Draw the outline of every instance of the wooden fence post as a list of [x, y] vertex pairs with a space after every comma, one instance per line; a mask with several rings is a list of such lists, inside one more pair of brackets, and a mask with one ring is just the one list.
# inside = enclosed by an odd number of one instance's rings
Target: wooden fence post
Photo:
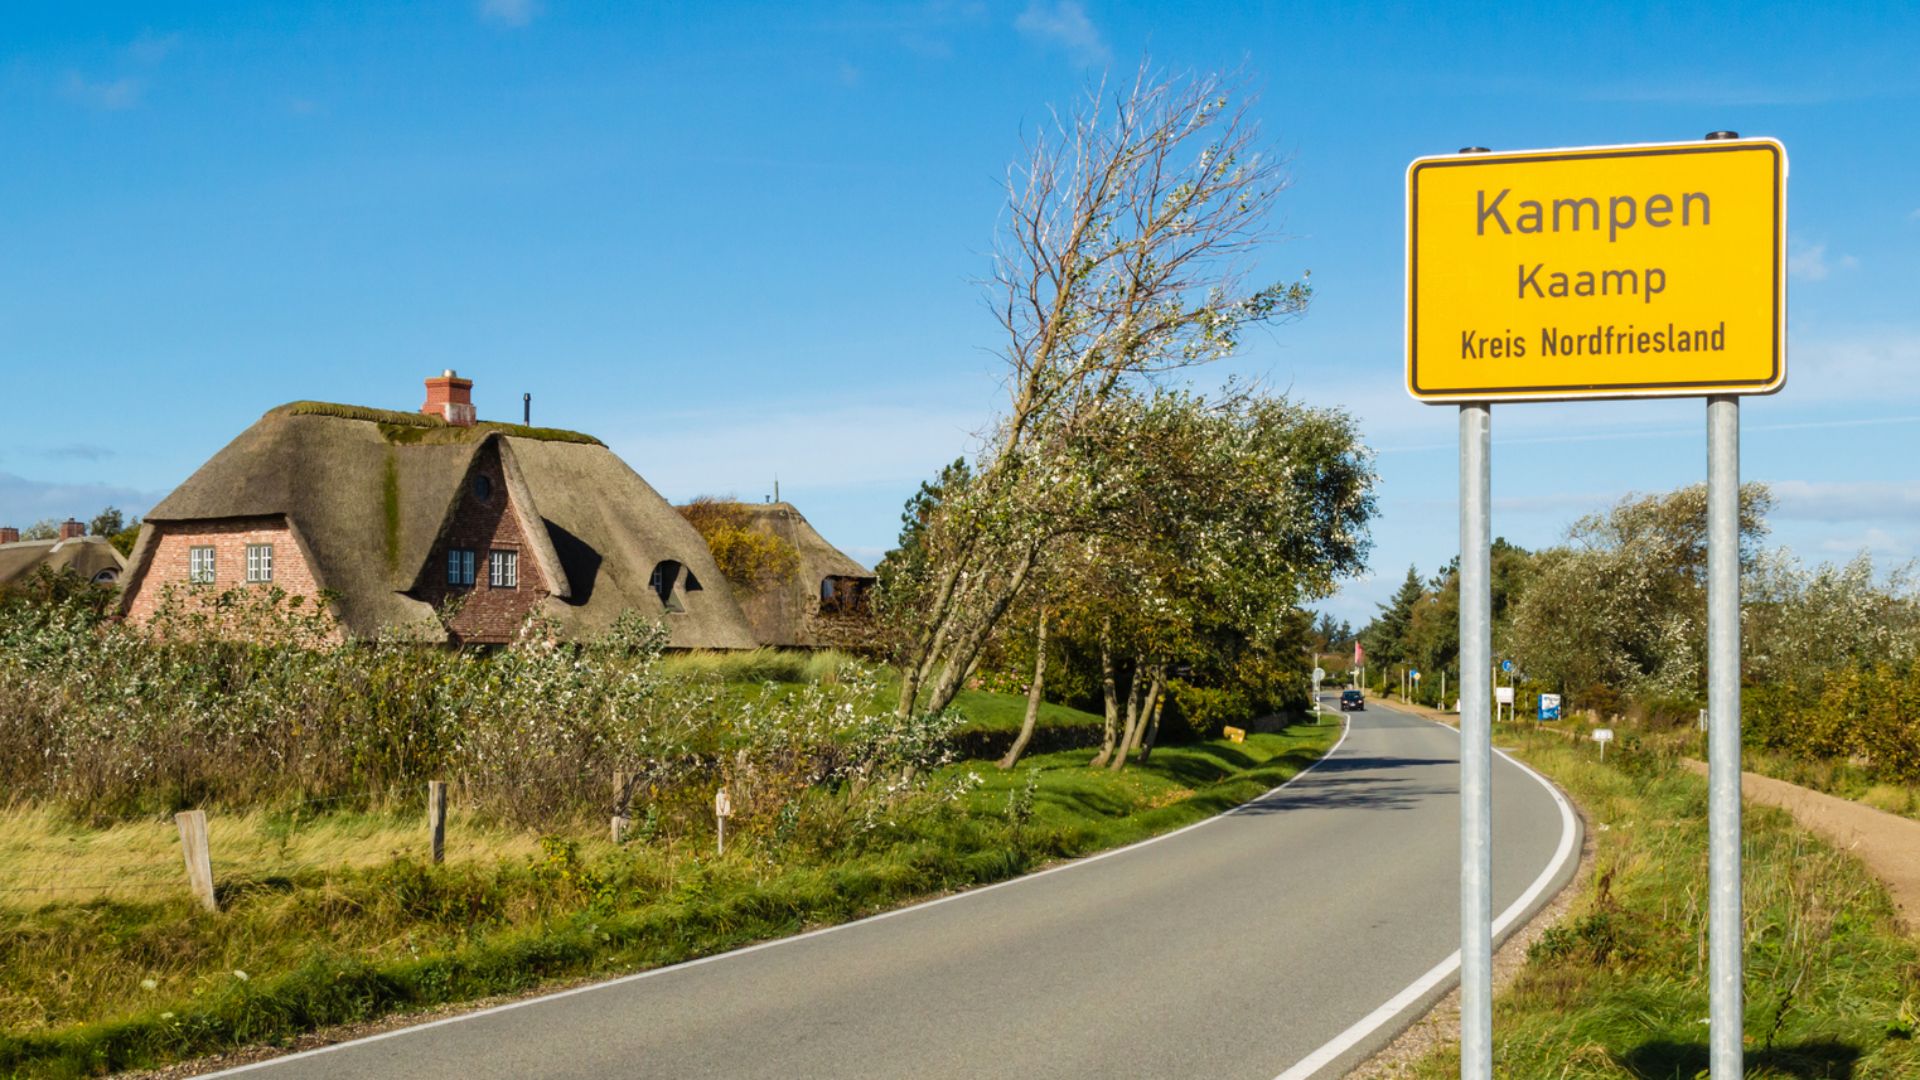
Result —
[[629, 808], [630, 794], [629, 790], [632, 780], [632, 773], [617, 770], [613, 775], [614, 799], [614, 811], [611, 819], [610, 830], [611, 841], [616, 844], [623, 842], [627, 829], [630, 825]]
[[428, 782], [428, 824], [430, 835], [431, 861], [435, 864], [441, 864], [444, 859], [444, 846], [446, 799], [446, 786], [443, 781], [433, 780]]
[[206, 911], [218, 911], [211, 866], [206, 817], [202, 810], [190, 810], [177, 813], [175, 818], [181, 840], [186, 870], [190, 889]]

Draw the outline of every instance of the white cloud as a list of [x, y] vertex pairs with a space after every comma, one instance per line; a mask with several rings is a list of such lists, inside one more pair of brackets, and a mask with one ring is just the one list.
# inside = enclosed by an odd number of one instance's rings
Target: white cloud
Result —
[[1076, 63], [1087, 65], [1102, 64], [1111, 61], [1111, 52], [1079, 0], [1031, 0], [1028, 6], [1016, 19], [1015, 27], [1022, 35], [1045, 44], [1063, 48]]
[[1887, 482], [1782, 480], [1770, 484], [1778, 502], [1773, 517], [1821, 522], [1920, 520], [1920, 484]]
[[848, 556], [870, 569], [875, 568], [888, 552], [893, 549], [885, 547], [852, 545], [842, 549]]
[[1906, 328], [1890, 328], [1885, 330], [1862, 332], [1850, 337], [1807, 340], [1790, 339], [1788, 393], [1796, 400], [1836, 400], [1859, 401], [1863, 392], [1870, 392], [1879, 403], [1916, 397], [1917, 387], [1913, 375], [1920, 367], [1920, 331]]
[[160, 494], [111, 484], [50, 482], [35, 480], [0, 471], [0, 525], [23, 527], [41, 519], [73, 517], [86, 520], [108, 505], [116, 506], [131, 514], [143, 514], [160, 499]]
[[868, 404], [724, 413], [693, 413], [659, 417], [643, 429], [615, 434], [607, 441], [618, 454], [668, 498], [678, 500], [705, 493], [755, 499], [769, 492], [776, 475], [785, 485], [819, 491], [899, 486], [902, 500], [919, 483], [974, 446], [973, 432], [986, 423], [982, 411], [932, 411], [918, 405]]
[[1822, 243], [1803, 247], [1797, 252], [1789, 255], [1788, 270], [1793, 277], [1807, 281], [1824, 281], [1836, 271], [1847, 271], [1858, 267], [1858, 259], [1851, 255], [1841, 255], [1831, 261], [1827, 258], [1827, 245]]
[[69, 72], [63, 90], [69, 98], [91, 107], [110, 111], [130, 108], [138, 104], [145, 88], [141, 80], [129, 76], [110, 81], [91, 81], [76, 72]]
[[479, 16], [484, 21], [500, 25], [515, 27], [525, 26], [544, 10], [538, 0], [480, 0], [478, 7]]
[[1820, 549], [1825, 553], [1841, 556], [1850, 556], [1863, 551], [1880, 558], [1904, 559], [1913, 556], [1913, 545], [1882, 528], [1870, 527], [1860, 534], [1831, 538], [1820, 542]]
[[59, 460], [73, 460], [96, 462], [114, 455], [114, 451], [110, 448], [96, 444], [75, 442], [43, 449], [39, 452], [42, 457]]
[[1498, 515], [1517, 514], [1546, 515], [1569, 522], [1578, 517], [1610, 507], [1627, 495], [1626, 490], [1607, 493], [1575, 493], [1496, 497], [1493, 502], [1493, 509]]

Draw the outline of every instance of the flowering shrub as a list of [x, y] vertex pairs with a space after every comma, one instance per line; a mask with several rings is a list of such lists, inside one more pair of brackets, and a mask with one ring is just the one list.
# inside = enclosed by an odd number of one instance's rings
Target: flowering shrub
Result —
[[772, 825], [785, 806], [815, 786], [864, 790], [875, 782], [903, 797], [919, 772], [944, 760], [955, 720], [939, 716], [896, 721], [872, 708], [877, 688], [865, 672], [793, 690], [770, 687], [742, 705], [724, 680], [710, 675], [668, 676], [660, 660], [666, 637], [660, 627], [631, 616], [591, 646], [561, 642], [552, 621], [535, 614], [511, 649], [454, 651], [400, 640], [345, 642], [324, 609], [265, 589], [198, 594], [164, 607], [149, 629], [105, 620], [85, 604], [19, 603], [0, 606], [0, 787], [18, 798], [51, 800], [94, 822], [203, 804], [241, 805], [323, 799], [375, 801], [418, 797], [427, 779], [449, 780], [455, 800], [514, 823], [537, 824], [609, 813], [614, 775], [628, 774], [635, 804], [667, 834], [711, 825], [710, 804], [716, 786], [735, 785], [740, 826]]

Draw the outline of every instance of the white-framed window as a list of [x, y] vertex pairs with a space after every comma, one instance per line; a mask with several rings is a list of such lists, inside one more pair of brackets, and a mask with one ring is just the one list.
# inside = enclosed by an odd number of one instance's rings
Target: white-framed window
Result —
[[518, 570], [518, 552], [510, 550], [492, 550], [489, 557], [489, 585], [494, 588], [517, 588]]
[[269, 544], [248, 544], [246, 548], [246, 580], [250, 583], [267, 583], [273, 581], [273, 546]]
[[474, 584], [476, 571], [476, 552], [472, 549], [448, 549], [447, 584], [459, 586], [470, 586]]
[[190, 546], [189, 551], [189, 584], [212, 584], [215, 580], [215, 548], [211, 546]]

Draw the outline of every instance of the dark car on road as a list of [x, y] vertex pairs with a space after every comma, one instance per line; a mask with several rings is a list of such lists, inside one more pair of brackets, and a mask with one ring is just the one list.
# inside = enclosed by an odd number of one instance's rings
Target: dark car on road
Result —
[[1364, 695], [1360, 689], [1348, 689], [1341, 692], [1340, 703], [1340, 710], [1345, 711], [1357, 710], [1365, 711]]

